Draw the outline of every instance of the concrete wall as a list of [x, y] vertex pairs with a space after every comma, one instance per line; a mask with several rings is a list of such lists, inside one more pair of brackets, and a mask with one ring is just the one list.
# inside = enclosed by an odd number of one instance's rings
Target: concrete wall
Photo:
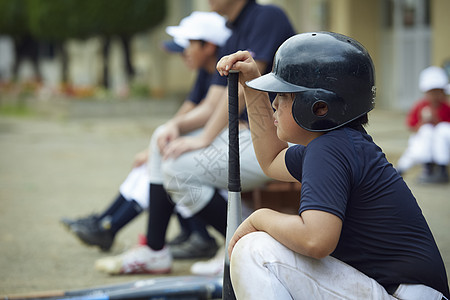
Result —
[[330, 19], [329, 30], [350, 36], [360, 42], [369, 52], [374, 62], [376, 70], [378, 68], [379, 50], [378, 52], [380, 25], [380, 14], [379, 1], [369, 0], [329, 0], [330, 10]]
[[449, 31], [450, 27], [450, 0], [431, 0], [431, 7], [432, 23], [431, 25], [433, 29], [432, 34], [432, 63], [435, 65], [441, 66], [444, 62], [450, 60], [450, 35]]

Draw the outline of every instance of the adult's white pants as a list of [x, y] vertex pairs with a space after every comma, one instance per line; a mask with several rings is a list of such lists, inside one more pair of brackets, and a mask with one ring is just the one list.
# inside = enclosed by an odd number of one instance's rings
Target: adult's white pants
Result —
[[[204, 208], [212, 198], [216, 189], [223, 190], [227, 190], [228, 186], [228, 129], [223, 130], [213, 142], [208, 147], [184, 153], [175, 159], [162, 160], [161, 156], [156, 144], [156, 138], [162, 127], [160, 127], [153, 136], [151, 144], [151, 158], [149, 162], [150, 172], [150, 182], [164, 185], [171, 198], [177, 205], [177, 210], [185, 217], [190, 217]], [[242, 191], [249, 191], [264, 184], [266, 182], [270, 180], [263, 172], [256, 158], [251, 139], [250, 129], [242, 129], [239, 131], [240, 173]], [[201, 129], [188, 134], [191, 135], [199, 135], [203, 129]]]

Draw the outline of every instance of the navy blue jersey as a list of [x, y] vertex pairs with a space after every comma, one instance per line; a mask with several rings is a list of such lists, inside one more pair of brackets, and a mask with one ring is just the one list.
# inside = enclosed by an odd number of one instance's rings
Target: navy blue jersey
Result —
[[190, 101], [197, 105], [198, 104], [204, 99], [208, 91], [209, 87], [211, 83], [212, 74], [203, 69], [199, 69], [198, 71], [196, 80], [194, 85], [190, 92], [190, 93], [186, 101]]
[[[234, 53], [239, 50], [248, 50], [256, 61], [262, 61], [267, 63], [267, 67], [264, 73], [271, 72], [274, 56], [276, 51], [281, 44], [290, 37], [294, 35], [295, 31], [285, 13], [279, 7], [271, 5], [263, 5], [257, 4], [254, 0], [250, 0], [246, 5], [237, 18], [233, 23], [226, 25], [232, 29], [232, 34], [225, 44], [220, 50], [220, 57]], [[213, 79], [212, 84], [216, 84], [226, 86], [226, 78], [221, 76], [217, 72]]]
[[287, 151], [285, 159], [289, 172], [302, 183], [299, 213], [308, 210], [318, 210], [328, 212], [340, 218], [343, 223], [341, 235], [337, 246], [332, 256], [352, 266], [378, 282], [385, 287], [401, 283], [422, 284], [429, 286], [448, 296], [449, 292], [445, 268], [440, 254], [431, 232], [415, 198], [406, 184], [387, 160], [383, 152], [373, 141], [369, 135], [350, 128], [341, 128], [327, 133], [313, 140], [306, 146], [292, 146]]

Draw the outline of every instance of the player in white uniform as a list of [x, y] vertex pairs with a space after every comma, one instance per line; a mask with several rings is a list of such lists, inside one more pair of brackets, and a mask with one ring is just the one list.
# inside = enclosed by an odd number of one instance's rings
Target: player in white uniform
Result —
[[448, 76], [444, 70], [435, 66], [431, 66], [421, 71], [419, 79], [419, 88], [424, 93], [423, 98], [416, 102], [408, 114], [407, 119], [407, 124], [412, 133], [410, 135], [407, 148], [400, 158], [396, 167], [398, 171], [402, 175], [412, 167], [417, 164], [423, 164], [423, 171], [418, 180], [423, 183], [448, 183], [448, 175], [447, 166], [450, 161], [450, 106], [445, 92], [448, 86]]
[[[166, 30], [168, 34], [173, 36], [175, 40], [165, 42], [163, 46], [170, 52], [183, 52], [183, 60], [190, 69], [198, 70], [197, 79], [187, 99], [178, 111], [174, 118], [180, 117], [195, 108], [205, 96], [210, 84], [212, 75], [215, 71], [216, 55], [219, 47], [223, 45], [230, 35], [230, 30], [225, 27], [225, 19], [217, 14], [210, 12], [195, 12], [181, 21], [179, 26], [169, 26]], [[61, 221], [86, 244], [97, 246], [104, 250], [109, 250], [113, 243], [117, 232], [149, 206], [149, 166], [154, 166], [160, 158], [149, 159], [149, 148], [136, 155], [132, 170], [120, 187], [118, 196], [102, 213], [74, 220], [65, 218]], [[213, 256], [217, 249], [217, 245], [214, 239], [208, 234], [205, 224], [195, 218], [183, 218], [178, 213], [181, 230], [180, 235], [170, 242], [172, 254], [176, 258], [207, 258]], [[184, 32], [194, 32], [198, 40], [207, 41], [190, 44], [188, 40], [180, 38]], [[156, 136], [165, 127], [161, 126], [152, 136]], [[155, 172], [159, 172], [156, 167]]]

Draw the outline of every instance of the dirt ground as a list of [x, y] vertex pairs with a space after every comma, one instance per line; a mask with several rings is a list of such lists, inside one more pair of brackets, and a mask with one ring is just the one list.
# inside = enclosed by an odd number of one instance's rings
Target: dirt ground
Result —
[[[120, 184], [128, 173], [134, 154], [146, 147], [152, 131], [175, 111], [178, 102], [148, 102], [106, 103], [75, 102], [49, 103], [33, 108], [34, 114], [23, 116], [0, 116], [0, 296], [50, 290], [70, 290], [148, 278], [150, 275], [110, 276], [95, 271], [93, 267], [95, 260], [107, 254], [81, 244], [60, 225], [60, 218], [82, 216], [104, 209], [116, 195]], [[407, 175], [406, 179], [422, 208], [437, 241], [448, 271], [450, 271], [450, 185], [425, 186], [414, 183], [418, 169]], [[393, 163], [397, 160], [407, 141], [407, 132], [403, 126], [404, 114], [376, 110], [371, 115], [371, 125], [368, 130]], [[118, 234], [115, 245], [109, 254], [118, 254], [135, 244], [139, 233], [145, 233], [147, 213], [143, 213]], [[172, 275], [188, 275], [192, 261], [176, 261]], [[177, 233], [176, 223], [170, 223], [169, 238]]]

